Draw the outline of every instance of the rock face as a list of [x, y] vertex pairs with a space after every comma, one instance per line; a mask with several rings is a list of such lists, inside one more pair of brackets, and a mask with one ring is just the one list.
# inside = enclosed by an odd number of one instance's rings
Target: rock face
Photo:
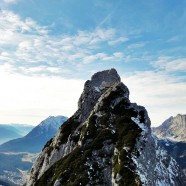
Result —
[[183, 115], [179, 114], [175, 117], [171, 117], [163, 122], [159, 127], [153, 128], [153, 133], [159, 138], [166, 138], [175, 141], [179, 141], [186, 142], [186, 115]]
[[163, 122], [159, 127], [155, 128], [153, 128], [153, 133], [159, 138], [159, 142], [162, 147], [167, 150], [168, 153], [178, 162], [184, 173], [186, 176], [186, 115], [183, 115], [179, 114], [175, 117], [171, 117]]
[[166, 149], [167, 152], [177, 161], [185, 175], [186, 177], [186, 142], [177, 142], [166, 139], [160, 139], [158, 140], [160, 145], [165, 149]]
[[86, 81], [84, 87], [83, 93], [82, 93], [78, 102], [78, 108], [77, 115], [79, 115], [79, 118], [78, 118], [80, 122], [84, 122], [85, 120], [88, 116], [93, 108], [100, 97], [107, 89], [109, 87], [120, 82], [121, 81], [120, 78], [115, 69], [113, 69], [106, 71], [98, 72], [92, 76], [91, 80]]
[[86, 82], [84, 90], [79, 100], [77, 112], [63, 124], [54, 138], [47, 143], [38, 157], [31, 171], [31, 175], [26, 186], [39, 186], [44, 185], [48, 186], [85, 185], [102, 185], [108, 186], [117, 185], [121, 186], [126, 185], [138, 186], [142, 185], [149, 186], [163, 185], [176, 186], [180, 186], [184, 185], [183, 175], [174, 159], [167, 155], [166, 151], [162, 150], [155, 139], [151, 136], [150, 121], [147, 112], [144, 107], [138, 105], [130, 102], [129, 97], [129, 89], [121, 82], [115, 68], [94, 74], [91, 80]]

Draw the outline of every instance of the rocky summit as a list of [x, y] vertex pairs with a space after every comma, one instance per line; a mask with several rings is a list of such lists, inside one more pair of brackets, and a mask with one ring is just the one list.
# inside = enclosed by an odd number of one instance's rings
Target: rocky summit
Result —
[[98, 186], [138, 186], [142, 185], [149, 186], [180, 186], [185, 185], [183, 175], [176, 161], [167, 154], [165, 150], [161, 149], [156, 139], [151, 135], [150, 120], [144, 107], [138, 105], [129, 101], [129, 89], [121, 82], [120, 78], [115, 69], [111, 69], [93, 74], [92, 78], [85, 83], [84, 90], [79, 100], [77, 112], [62, 125], [53, 139], [48, 142], [43, 149], [36, 160], [34, 165], [31, 171], [31, 175], [26, 186], [74, 186], [78, 185], [89, 186], [93, 185]]
[[166, 149], [171, 156], [178, 162], [183, 171], [186, 177], [186, 115], [178, 114], [177, 116], [173, 117], [172, 116], [163, 122], [159, 127], [153, 128], [153, 133], [160, 139], [158, 139], [161, 146]]
[[173, 117], [172, 116], [163, 122], [159, 127], [153, 128], [153, 133], [159, 138], [165, 138], [173, 141], [182, 142], [186, 142], [186, 115], [184, 115], [178, 114], [177, 116]]

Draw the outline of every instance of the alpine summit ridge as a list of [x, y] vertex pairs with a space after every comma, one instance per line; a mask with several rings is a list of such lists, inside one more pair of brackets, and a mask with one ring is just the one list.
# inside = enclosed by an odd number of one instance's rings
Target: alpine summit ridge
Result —
[[122, 186], [126, 185], [139, 186], [159, 186], [157, 185], [181, 186], [185, 185], [182, 173], [176, 161], [167, 154], [159, 145], [156, 139], [151, 135], [150, 120], [147, 112], [144, 107], [139, 106], [135, 103], [131, 103], [129, 99], [129, 89], [121, 82], [120, 78], [115, 69], [110, 69], [94, 74], [90, 80], [86, 81], [83, 92], [78, 103], [78, 109], [75, 114], [64, 123], [60, 128], [54, 138], [48, 141], [36, 160], [32, 168], [30, 177], [26, 186], [39, 186], [43, 185], [50, 186], [84, 185], [89, 186], [93, 185], [112, 186]]

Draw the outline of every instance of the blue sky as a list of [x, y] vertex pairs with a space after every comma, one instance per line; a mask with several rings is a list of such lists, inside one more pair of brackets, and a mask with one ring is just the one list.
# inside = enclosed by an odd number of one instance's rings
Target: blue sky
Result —
[[25, 123], [32, 123], [36, 124], [49, 115], [56, 115], [61, 114], [70, 116], [76, 110], [78, 97], [82, 91], [84, 81], [97, 71], [115, 67], [122, 78], [122, 81], [129, 87], [131, 94], [131, 101], [144, 105], [147, 109], [153, 125], [161, 124], [163, 120], [172, 115], [179, 113], [185, 114], [186, 90], [186, 16], [186, 1], [182, 0], [132, 0], [88, 0], [54, 0], [50, 1], [38, 0], [2, 0], [0, 3], [0, 82], [1, 88], [0, 97], [1, 105], [0, 110], [2, 114], [0, 123], [20, 122]]

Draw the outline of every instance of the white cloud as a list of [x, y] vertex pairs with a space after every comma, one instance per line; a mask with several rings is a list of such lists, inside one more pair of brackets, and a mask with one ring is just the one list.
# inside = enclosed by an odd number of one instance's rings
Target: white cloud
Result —
[[186, 100], [186, 84], [176, 77], [173, 77], [165, 73], [161, 72], [145, 71], [147, 72], [138, 72], [131, 74], [129, 74], [122, 76], [122, 80], [128, 87], [130, 91], [130, 97], [131, 101], [141, 105], [145, 106], [148, 112], [152, 122], [152, 125], [155, 126], [160, 125], [164, 120], [173, 115], [177, 115], [179, 113], [185, 114], [186, 108], [185, 104]]
[[136, 44], [132, 44], [128, 46], [129, 49], [138, 48], [142, 47], [146, 44], [144, 43], [134, 43]]
[[181, 40], [183, 38], [181, 36], [177, 35], [178, 36], [174, 36], [168, 39], [167, 41], [168, 43], [171, 42], [169, 43], [173, 42], [177, 42]]
[[163, 69], [167, 71], [186, 71], [186, 58], [184, 58], [172, 59], [171, 57], [167, 56], [163, 56], [159, 57], [157, 61], [156, 60], [155, 65], [161, 69]]
[[[1, 123], [9, 123], [13, 122], [18, 123], [24, 123], [37, 124], [45, 118], [51, 115], [63, 115], [70, 116], [76, 111], [77, 107], [77, 102], [80, 95], [83, 89], [84, 81], [80, 80], [69, 80], [57, 77], [40, 77], [42, 76], [35, 77], [31, 77], [20, 75], [12, 75], [7, 73], [7, 69], [12, 68], [8, 65], [3, 65], [5, 66], [0, 66], [0, 82], [1, 88], [0, 95], [1, 109], [0, 107], [1, 117]], [[48, 69], [51, 70], [56, 70], [54, 69]]]
[[19, 0], [2, 0], [4, 3], [11, 4], [17, 3]]
[[4, 64], [0, 64], [0, 74], [2, 77], [6, 75], [11, 73], [13, 70], [13, 66], [11, 64], [7, 63], [2, 63]]
[[4, 2], [9, 3], [14, 3], [18, 0], [3, 0]]
[[[35, 21], [30, 18], [28, 18], [25, 20], [21, 20], [20, 16], [10, 11], [6, 10], [1, 10], [0, 13], [0, 31], [5, 33], [4, 35], [6, 36], [6, 33], [17, 34], [19, 34], [22, 36], [26, 36], [26, 32], [28, 34], [35, 34], [40, 35], [38, 34], [48, 33], [47, 27], [42, 26], [44, 27], [38, 25]], [[23, 35], [24, 33], [25, 35]]]
[[61, 76], [61, 74], [71, 74], [72, 72], [68, 69], [67, 69], [60, 67], [52, 67], [44, 66], [40, 65], [42, 66], [29, 67], [31, 68], [19, 67], [18, 69], [19, 73], [26, 75], [32, 75], [32, 76], [34, 75], [35, 77], [40, 76], [46, 77], [49, 76]]
[[108, 42], [109, 45], [114, 45], [125, 42], [129, 41], [129, 38], [124, 37], [120, 37], [118, 38], [117, 38]]
[[108, 41], [113, 38], [115, 34], [115, 30], [113, 29], [104, 29], [96, 28], [98, 29], [94, 29], [96, 30], [92, 32], [80, 31], [78, 33], [74, 38], [73, 36], [73, 41], [75, 45], [87, 44], [92, 45], [96, 44], [101, 42]]
[[124, 54], [120, 52], [116, 52], [110, 55], [108, 55], [104, 53], [96, 53], [95, 55], [91, 55], [84, 57], [83, 61], [85, 64], [88, 63], [95, 61], [112, 61], [117, 62], [119, 60], [124, 59]]
[[[121, 52], [114, 49], [110, 48], [109, 52], [101, 52], [101, 46], [103, 45], [109, 47], [109, 42], [115, 42], [115, 44], [119, 42], [124, 42], [125, 38], [117, 35], [116, 30], [112, 29], [105, 29], [97, 28], [92, 31], [79, 31], [73, 35], [61, 35], [55, 36], [50, 34], [49, 28], [45, 26], [41, 26], [33, 20], [29, 18], [22, 20], [20, 16], [12, 12], [3, 9], [0, 13], [0, 64], [5, 62], [10, 64], [15, 68], [11, 68], [16, 72], [22, 73], [30, 75], [40, 72], [42, 76], [43, 75], [58, 75], [63, 76], [70, 71], [72, 65], [74, 66], [74, 70], [78, 65], [85, 65], [92, 62], [96, 61], [100, 61], [105, 62], [105, 61], [122, 60], [125, 55]], [[59, 70], [48, 70], [48, 67], [58, 69]], [[64, 73], [56, 73], [60, 71]]]

